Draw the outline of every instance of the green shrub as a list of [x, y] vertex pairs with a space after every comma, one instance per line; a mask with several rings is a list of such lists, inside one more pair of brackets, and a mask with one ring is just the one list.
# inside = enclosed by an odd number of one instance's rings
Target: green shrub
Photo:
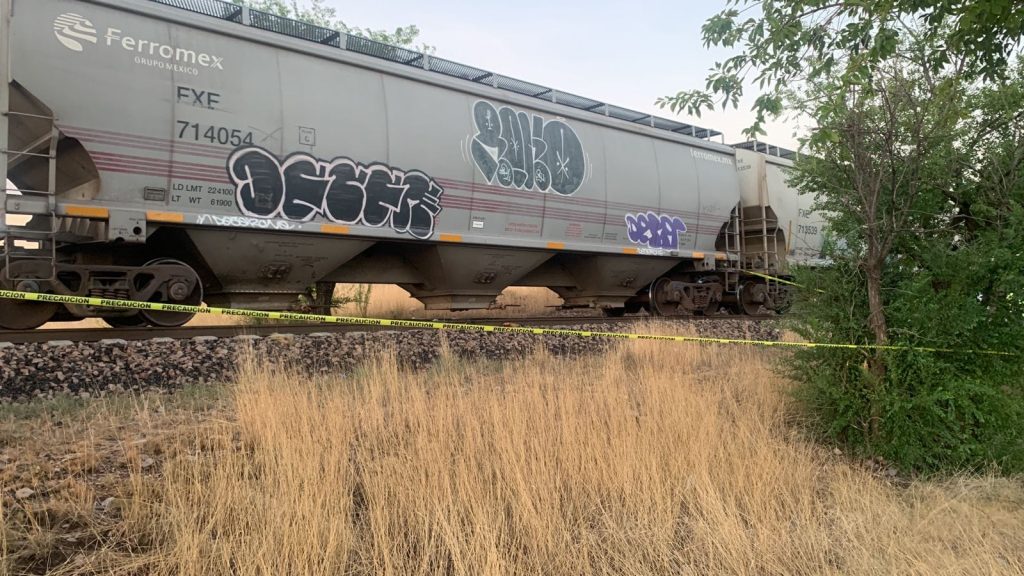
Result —
[[[1024, 356], [985, 353], [992, 350], [1019, 354], [1024, 337], [1024, 308], [1020, 301], [1021, 262], [994, 245], [1004, 234], [995, 234], [987, 241], [979, 239], [971, 249], [924, 250], [924, 256], [915, 262], [893, 262], [885, 288], [887, 317], [893, 345], [914, 348], [942, 348], [950, 351], [888, 350], [881, 353], [887, 371], [880, 381], [867, 370], [866, 363], [870, 350], [808, 348], [795, 352], [788, 374], [800, 384], [798, 394], [818, 432], [864, 455], [880, 456], [906, 470], [925, 472], [995, 467], [1004, 472], [1024, 472]], [[867, 301], [857, 269], [839, 262], [829, 269], [796, 271], [799, 282], [813, 288], [800, 291], [790, 326], [809, 341], [868, 344], [874, 340], [863, 319], [867, 316]]]

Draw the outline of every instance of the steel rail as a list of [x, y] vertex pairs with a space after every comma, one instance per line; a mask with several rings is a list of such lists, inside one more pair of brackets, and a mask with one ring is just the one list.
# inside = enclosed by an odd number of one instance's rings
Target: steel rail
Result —
[[[189, 326], [174, 328], [142, 327], [118, 328], [107, 327], [93, 328], [69, 328], [22, 330], [0, 330], [0, 343], [20, 344], [58, 342], [98, 342], [108, 340], [141, 341], [163, 338], [178, 340], [198, 338], [231, 338], [241, 336], [266, 337], [278, 335], [334, 334], [391, 330], [423, 330], [415, 327], [307, 323], [301, 324], [268, 323], [208, 326]], [[736, 320], [749, 321], [760, 321], [777, 318], [777, 316], [733, 316], [727, 315], [701, 316], [654, 317], [643, 315], [610, 318], [601, 316], [573, 316], [509, 318], [436, 319], [441, 322], [456, 322], [464, 324], [485, 324], [489, 325], [534, 327], [609, 324], [629, 324], [647, 321], [662, 321], [675, 322]]]

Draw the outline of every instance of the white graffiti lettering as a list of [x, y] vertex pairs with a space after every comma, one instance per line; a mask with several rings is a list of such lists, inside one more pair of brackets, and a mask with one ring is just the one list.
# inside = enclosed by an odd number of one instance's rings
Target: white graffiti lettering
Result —
[[227, 216], [211, 214], [200, 214], [197, 218], [197, 224], [213, 224], [218, 226], [231, 227], [264, 229], [283, 230], [292, 230], [300, 227], [300, 225], [283, 220], [277, 220], [236, 216]]

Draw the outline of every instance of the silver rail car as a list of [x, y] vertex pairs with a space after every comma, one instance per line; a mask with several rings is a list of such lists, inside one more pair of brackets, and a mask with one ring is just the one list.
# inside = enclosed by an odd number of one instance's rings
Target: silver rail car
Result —
[[[254, 11], [218, 0], [0, 0], [0, 181], [15, 184], [0, 195], [0, 284], [3, 288], [124, 299], [276, 310], [290, 308], [315, 285], [321, 297], [339, 282], [397, 283], [432, 310], [485, 308], [509, 285], [549, 287], [570, 307], [597, 307], [612, 315], [645, 308], [657, 315], [705, 313], [727, 304], [745, 312], [786, 307], [786, 288], [749, 272], [784, 274], [789, 261], [816, 256], [821, 244], [815, 213], [785, 184], [783, 151], [715, 144], [716, 131], [632, 111], [439, 58]], [[25, 329], [49, 321], [101, 316], [114, 325], [180, 325], [190, 316], [171, 312], [139, 312], [0, 300], [0, 328]]]

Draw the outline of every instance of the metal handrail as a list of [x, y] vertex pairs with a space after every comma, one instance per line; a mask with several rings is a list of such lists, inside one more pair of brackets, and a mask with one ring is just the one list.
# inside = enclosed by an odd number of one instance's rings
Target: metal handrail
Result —
[[10, 116], [14, 116], [27, 117], [41, 119], [49, 121], [54, 121], [56, 117], [16, 111], [10, 110], [0, 111], [0, 114]]

